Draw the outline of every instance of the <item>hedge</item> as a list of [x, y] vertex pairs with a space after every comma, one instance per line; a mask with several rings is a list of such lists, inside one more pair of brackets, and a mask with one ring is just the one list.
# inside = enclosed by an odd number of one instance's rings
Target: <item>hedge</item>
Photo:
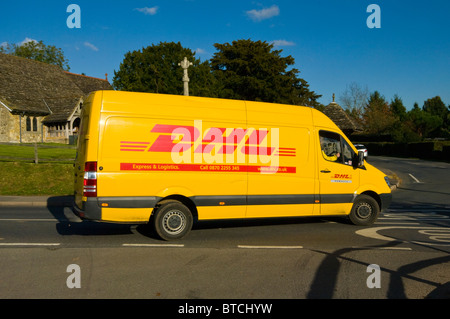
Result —
[[[432, 160], [446, 161], [450, 163], [450, 142], [439, 142], [431, 141], [429, 142], [407, 143], [377, 142], [362, 142], [367, 147], [369, 156], [372, 155], [382, 155], [398, 157], [408, 157]], [[358, 142], [354, 142], [354, 144], [358, 144]]]

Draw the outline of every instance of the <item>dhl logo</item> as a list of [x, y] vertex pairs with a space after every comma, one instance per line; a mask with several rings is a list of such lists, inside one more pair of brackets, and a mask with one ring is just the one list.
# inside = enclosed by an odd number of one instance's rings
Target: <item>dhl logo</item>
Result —
[[334, 179], [344, 179], [348, 180], [352, 179], [352, 176], [347, 174], [335, 174], [335, 175], [331, 177]]
[[157, 124], [152, 128], [151, 133], [155, 133], [159, 134], [154, 143], [138, 141], [120, 141], [120, 150], [128, 152], [164, 152], [177, 153], [191, 151], [193, 150], [194, 154], [209, 154], [214, 153], [218, 155], [228, 155], [233, 154], [239, 149], [240, 153], [246, 155], [277, 156], [296, 157], [296, 148], [284, 148], [278, 147], [278, 140], [275, 144], [272, 139], [272, 145], [267, 146], [269, 130], [265, 129], [259, 129], [217, 128], [213, 127], [206, 130], [204, 135], [200, 140], [201, 125], [201, 121], [193, 121], [200, 122], [200, 125], [188, 126]]

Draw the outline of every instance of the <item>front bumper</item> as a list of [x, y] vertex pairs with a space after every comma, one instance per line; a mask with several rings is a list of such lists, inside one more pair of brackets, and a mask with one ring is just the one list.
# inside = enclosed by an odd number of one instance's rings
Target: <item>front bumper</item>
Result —
[[390, 205], [392, 201], [392, 193], [387, 193], [383, 194], [380, 194], [381, 203], [381, 207], [380, 210], [383, 211], [387, 210]]

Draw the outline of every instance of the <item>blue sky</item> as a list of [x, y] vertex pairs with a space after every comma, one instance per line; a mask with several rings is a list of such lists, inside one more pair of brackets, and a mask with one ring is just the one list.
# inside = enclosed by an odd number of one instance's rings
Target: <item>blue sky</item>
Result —
[[[450, 1], [444, 0], [385, 0], [322, 0], [306, 1], [272, 0], [268, 1], [234, 0], [222, 1], [192, 0], [110, 1], [61, 0], [19, 1], [1, 1], [0, 45], [4, 43], [20, 43], [27, 40], [41, 40], [62, 49], [69, 61], [72, 72], [103, 78], [107, 72], [110, 83], [123, 58], [125, 53], [164, 41], [180, 42], [184, 46], [196, 51], [196, 56], [202, 60], [209, 59], [215, 53], [214, 43], [223, 43], [241, 39], [263, 40], [274, 43], [277, 49], [283, 49], [282, 55], [292, 55], [296, 62], [295, 67], [301, 71], [300, 76], [310, 84], [310, 89], [322, 95], [320, 102], [328, 105], [334, 92], [338, 99], [350, 83], [354, 82], [373, 91], [377, 90], [390, 101], [396, 93], [400, 96], [409, 110], [416, 101], [421, 107], [426, 99], [439, 95], [446, 104], [450, 104]], [[69, 4], [78, 4], [81, 10], [81, 28], [68, 29], [66, 21], [70, 14], [66, 11]], [[377, 4], [381, 11], [381, 28], [368, 28], [366, 21], [371, 13], [366, 11], [369, 4]]]

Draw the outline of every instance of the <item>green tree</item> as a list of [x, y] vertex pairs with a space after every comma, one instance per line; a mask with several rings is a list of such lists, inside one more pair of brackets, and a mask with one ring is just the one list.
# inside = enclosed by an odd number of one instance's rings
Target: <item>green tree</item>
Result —
[[309, 90], [309, 85], [305, 80], [298, 77], [299, 70], [293, 68], [289, 69], [295, 62], [293, 56], [281, 57], [282, 50], [273, 50], [274, 46], [264, 41], [254, 41], [249, 40], [239, 40], [228, 43], [214, 45], [218, 51], [213, 56], [211, 60], [211, 67], [218, 84], [217, 90], [220, 97], [234, 99], [301, 105], [320, 107], [318, 100], [321, 96]]
[[395, 95], [390, 105], [390, 109], [393, 115], [397, 117], [400, 121], [404, 119], [407, 113], [406, 108], [403, 104], [403, 102], [401, 98], [397, 95]]
[[394, 124], [396, 120], [387, 102], [384, 97], [377, 91], [376, 91], [369, 96], [368, 102], [364, 110], [363, 118], [364, 120], [366, 130], [369, 134], [373, 134], [377, 135], [390, 133], [390, 130]]
[[195, 57], [195, 53], [190, 49], [182, 47], [181, 43], [167, 42], [160, 42], [160, 44], [148, 46], [139, 50], [126, 53], [124, 59], [120, 65], [119, 70], [114, 72], [113, 85], [115, 89], [120, 90], [140, 92], [175, 94], [183, 94], [183, 69], [178, 65], [185, 57], [194, 64], [189, 69], [190, 84], [189, 84], [190, 94], [196, 96], [214, 96], [214, 79], [210, 71], [210, 67], [208, 62], [202, 62]]
[[449, 111], [447, 107], [444, 103], [439, 96], [438, 96], [428, 99], [424, 102], [423, 109], [424, 111], [429, 113], [432, 115], [436, 115], [442, 118], [446, 118]]
[[45, 45], [42, 40], [38, 42], [32, 40], [21, 44], [13, 44], [0, 47], [0, 52], [10, 54], [16, 56], [30, 59], [58, 66], [64, 70], [69, 71], [70, 69], [68, 62], [64, 55], [63, 50], [52, 45]]
[[425, 100], [423, 107], [423, 110], [431, 115], [436, 116], [442, 119], [442, 125], [429, 134], [431, 138], [432, 137], [448, 137], [450, 133], [450, 112], [448, 107], [444, 103], [439, 96], [438, 96]]
[[410, 129], [405, 123], [405, 121], [407, 114], [406, 108], [403, 104], [402, 99], [396, 94], [392, 100], [391, 99], [390, 109], [395, 119], [394, 123], [390, 129], [390, 133], [392, 137], [395, 142], [403, 142], [416, 141], [419, 139]]
[[432, 132], [441, 127], [443, 123], [443, 119], [437, 115], [433, 115], [426, 111], [420, 109], [416, 102], [412, 110], [408, 112], [407, 117], [407, 122], [412, 131], [416, 132], [421, 138], [429, 137]]

